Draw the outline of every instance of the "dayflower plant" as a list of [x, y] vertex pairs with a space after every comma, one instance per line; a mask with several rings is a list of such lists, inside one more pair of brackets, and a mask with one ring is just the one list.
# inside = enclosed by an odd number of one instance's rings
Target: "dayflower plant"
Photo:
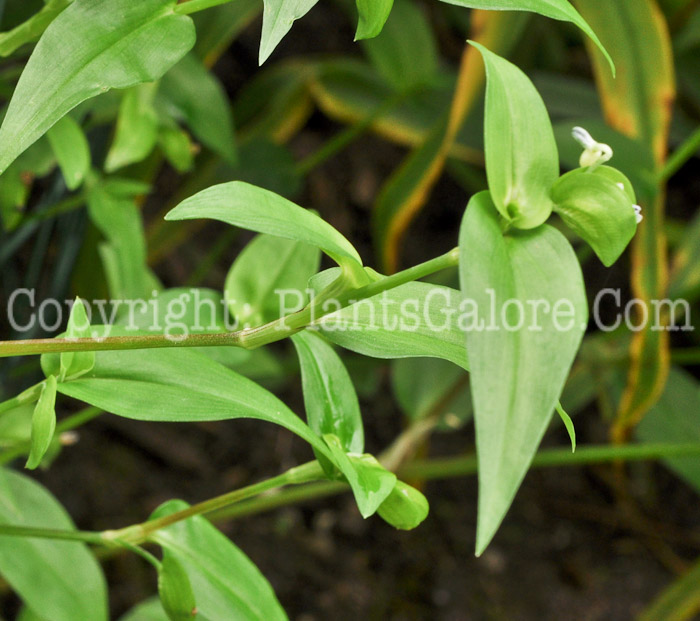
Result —
[[[557, 410], [575, 442], [572, 425], [559, 401], [588, 324], [588, 307], [581, 265], [558, 220], [586, 242], [607, 267], [622, 255], [643, 219], [631, 181], [609, 164], [614, 152], [579, 126], [571, 135], [583, 147], [579, 167], [562, 174], [554, 130], [543, 99], [525, 72], [480, 42], [470, 42], [483, 58], [486, 75], [484, 149], [487, 189], [472, 195], [464, 211], [455, 250], [389, 276], [366, 266], [353, 243], [321, 217], [275, 192], [234, 177], [195, 192], [168, 211], [165, 221], [211, 219], [258, 233], [233, 264], [224, 285], [226, 296], [208, 290], [207, 299], [225, 306], [210, 312], [212, 326], [180, 339], [144, 328], [147, 309], [137, 317], [136, 331], [121, 316], [106, 336], [94, 340], [85, 305], [77, 298], [62, 338], [0, 343], [0, 356], [41, 354], [42, 381], [0, 405], [0, 413], [33, 406], [27, 469], [44, 464], [55, 444], [57, 395], [65, 395], [115, 415], [135, 420], [188, 422], [251, 418], [285, 427], [309, 445], [309, 461], [275, 477], [192, 506], [176, 500], [164, 503], [143, 523], [98, 533], [80, 533], [50, 494], [26, 476], [0, 469], [0, 487], [11, 501], [0, 503], [0, 572], [32, 612], [54, 621], [107, 619], [104, 579], [85, 543], [137, 553], [156, 568], [161, 606], [170, 619], [286, 618], [270, 586], [250, 561], [203, 515], [283, 486], [319, 482], [349, 488], [364, 519], [377, 514], [397, 529], [415, 529], [428, 515], [428, 501], [421, 491], [398, 479], [393, 451], [377, 457], [367, 452], [360, 403], [351, 376], [333, 345], [379, 359], [434, 357], [468, 371], [475, 423], [479, 483], [476, 555], [486, 550], [507, 512]], [[112, 176], [113, 172], [145, 158], [157, 142], [175, 170], [187, 170], [193, 159], [188, 134], [177, 125], [185, 119], [198, 138], [232, 167], [238, 156], [229, 140], [231, 122], [213, 123], [194, 106], [200, 92], [215, 100], [222, 91], [190, 53], [197, 36], [191, 15], [224, 2], [220, 0], [76, 0], [48, 4], [42, 20], [26, 30], [43, 32], [17, 84], [0, 131], [0, 170], [12, 172], [13, 163], [45, 135], [55, 145], [71, 135], [80, 157], [59, 146], [54, 151], [70, 189], [83, 188], [91, 221], [107, 240], [99, 249], [112, 290], [130, 297], [156, 289], [155, 300], [178, 299], [179, 290], [163, 290], [146, 264], [146, 249], [133, 196], [143, 193], [136, 181]], [[246, 366], [262, 346], [289, 338], [300, 367], [305, 421], [263, 385], [248, 377]], [[90, 149], [78, 121], [85, 102], [112, 89], [126, 89], [104, 172], [92, 169]], [[611, 63], [609, 55], [581, 15], [565, 0], [445, 0], [452, 4], [482, 9], [531, 11], [576, 24]], [[316, 5], [316, 0], [265, 0], [259, 60], [266, 60], [295, 21]], [[392, 1], [358, 2], [358, 39], [377, 35], [391, 12]], [[270, 301], [273, 290], [303, 290], [298, 307], [283, 314]], [[459, 289], [417, 281], [442, 270], [458, 267]], [[45, 557], [53, 570], [45, 594], [30, 579]], [[415, 322], [403, 330], [400, 309], [413, 303]], [[177, 81], [182, 74], [194, 75], [197, 88], [186, 94]], [[76, 540], [66, 557], [52, 538]], [[226, 331], [227, 316], [249, 325]], [[495, 323], [485, 328], [486, 308], [494, 309]], [[321, 254], [336, 265], [320, 272]], [[159, 546], [161, 559], [143, 547]], [[64, 585], [65, 571], [79, 584]], [[60, 603], [77, 601], [57, 614]], [[124, 246], [124, 230], [135, 245]]]

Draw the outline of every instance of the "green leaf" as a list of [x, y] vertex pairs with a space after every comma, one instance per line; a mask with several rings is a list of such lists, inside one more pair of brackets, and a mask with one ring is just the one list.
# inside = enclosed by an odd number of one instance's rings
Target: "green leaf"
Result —
[[105, 170], [112, 173], [120, 168], [142, 161], [149, 155], [155, 146], [158, 134], [158, 116], [153, 105], [157, 84], [149, 83], [136, 86], [125, 92], [120, 105], [116, 128], [115, 136], [105, 161]]
[[[159, 530], [152, 536], [152, 540], [162, 546], [164, 550], [180, 563], [188, 577], [197, 603], [198, 615], [205, 619], [241, 619], [266, 621], [283, 620], [287, 618], [268, 582], [247, 556], [205, 518], [201, 516], [195, 516]], [[162, 505], [151, 515], [151, 519], [156, 519], [187, 508], [188, 504], [182, 501], [172, 500]]]
[[38, 40], [41, 35], [55, 18], [73, 1], [71, 0], [48, 0], [40, 11], [31, 16], [28, 20], [18, 25], [8, 32], [0, 33], [0, 56], [7, 57], [23, 45]]
[[176, 555], [165, 548], [163, 552], [163, 558], [159, 568], [158, 577], [158, 590], [162, 606], [171, 621], [186, 621], [194, 618], [198, 613], [194, 594], [188, 576]]
[[257, 236], [246, 246], [233, 263], [226, 279], [224, 294], [230, 311], [239, 326], [254, 326], [277, 319], [281, 316], [280, 309], [281, 305], [286, 302], [286, 294], [292, 295], [300, 308], [307, 302], [308, 296], [306, 291], [308, 280], [317, 272], [320, 262], [320, 251], [316, 246], [263, 234]]
[[[54, 621], [75, 621], [79, 619], [89, 619], [93, 621], [108, 621], [106, 583], [101, 568], [87, 547], [83, 543], [24, 537], [0, 536], [0, 573], [19, 595], [27, 606], [39, 616]], [[43, 486], [29, 478], [13, 471], [2, 469], [0, 473], [5, 487], [0, 497], [0, 522], [9, 525], [39, 528], [75, 530], [74, 525], [65, 510]]]
[[[395, 90], [404, 91], [424, 86], [435, 80], [438, 69], [439, 58], [435, 36], [424, 14], [416, 4], [409, 0], [396, 0], [395, 6], [381, 34], [374, 39], [363, 41], [363, 47], [371, 62]], [[384, 0], [367, 0], [366, 4], [377, 10], [384, 4]], [[388, 7], [384, 7], [387, 11], [391, 9], [391, 1]]]
[[55, 404], [57, 387], [56, 377], [52, 375], [47, 377], [32, 416], [31, 449], [25, 467], [29, 469], [34, 469], [38, 467], [51, 444], [56, 426]]
[[385, 468], [371, 455], [350, 455], [346, 453], [339, 438], [333, 434], [325, 434], [323, 437], [333, 456], [333, 460], [346, 479], [352, 490], [361, 515], [366, 519], [374, 514], [395, 487], [397, 481], [396, 476]]
[[[64, 352], [60, 354], [60, 364], [59, 381], [64, 381], [67, 379], [72, 379], [88, 372], [93, 368], [95, 360], [95, 352]], [[66, 338], [86, 338], [91, 336], [90, 325], [90, 321], [87, 315], [85, 306], [80, 298], [77, 298], [72, 306], [65, 335]]]
[[338, 263], [346, 263], [348, 259], [361, 264], [361, 260], [356, 250], [338, 231], [315, 214], [270, 191], [243, 182], [236, 181], [213, 186], [183, 201], [166, 215], [166, 220], [181, 220], [203, 218], [211, 218], [254, 231], [303, 242], [319, 247]]
[[173, 14], [174, 0], [76, 0], [51, 23], [40, 39], [19, 80], [0, 131], [0, 172], [4, 171], [14, 159], [72, 109], [82, 102], [112, 88], [124, 88], [158, 79], [192, 47], [195, 37], [194, 27], [190, 17]]
[[614, 77], [615, 67], [611, 57], [589, 25], [567, 0], [441, 0], [449, 4], [479, 9], [494, 10], [520, 10], [534, 12], [556, 20], [571, 22], [577, 26], [595, 43], [607, 60]]
[[[180, 348], [167, 350], [113, 351], [96, 353], [95, 366], [90, 372], [73, 380], [57, 384], [58, 392], [81, 400], [117, 415], [137, 420], [182, 422], [224, 420], [239, 418], [251, 418], [275, 423], [292, 431], [329, 457], [325, 444], [300, 418], [270, 392], [243, 376], [197, 353]], [[58, 370], [58, 356], [46, 355], [42, 357], [42, 366], [46, 375], [56, 374]], [[133, 331], [113, 327], [109, 333], [113, 335], [134, 335]]]
[[290, 30], [294, 21], [301, 19], [319, 0], [264, 0], [263, 20], [261, 40], [259, 52], [259, 65], [263, 64], [271, 54], [282, 39]]
[[459, 307], [463, 299], [459, 291], [446, 287], [419, 282], [412, 282], [363, 300], [317, 319], [311, 325], [319, 328], [324, 336], [334, 343], [363, 355], [385, 359], [424, 356], [446, 359], [464, 368], [468, 368], [467, 357], [464, 345], [464, 334], [459, 325]]
[[188, 54], [162, 78], [158, 92], [158, 104], [170, 116], [177, 121], [186, 123], [193, 134], [205, 145], [218, 153], [231, 164], [237, 161], [232, 117], [229, 102], [222, 85], [193, 54]]
[[466, 342], [470, 357], [471, 385], [474, 406], [479, 474], [479, 492], [476, 553], [481, 554], [492, 538], [506, 513], [548, 426], [586, 327], [587, 306], [581, 270], [573, 250], [561, 233], [546, 225], [527, 231], [516, 231], [511, 235], [503, 235], [497, 212], [488, 192], [481, 192], [469, 201], [460, 230], [460, 278], [463, 294], [471, 301], [470, 325], [466, 326]]
[[377, 36], [381, 31], [392, 9], [393, 0], [356, 0], [359, 17], [355, 40], [366, 39]]
[[178, 173], [182, 174], [191, 170], [194, 164], [194, 158], [193, 147], [188, 134], [182, 129], [175, 127], [161, 127], [158, 139], [158, 143], [165, 157]]
[[75, 190], [81, 185], [90, 168], [91, 158], [89, 145], [86, 137], [80, 125], [71, 117], [67, 115], [57, 122], [46, 134], [61, 169], [68, 190]]
[[[628, 180], [625, 189], [621, 189], [616, 183], [624, 183], [625, 175], [605, 166], [591, 173], [583, 169], [574, 170], [561, 177], [554, 185], [551, 192], [551, 197], [555, 204], [554, 209], [568, 226], [591, 246], [605, 266], [610, 266], [618, 259], [633, 237], [637, 227], [635, 212], [633, 208], [634, 196]], [[608, 171], [612, 171], [620, 176], [618, 182]]]
[[427, 499], [420, 491], [401, 481], [397, 481], [395, 486], [391, 493], [378, 508], [378, 514], [387, 522], [399, 530], [412, 530], [425, 520], [429, 512], [429, 505]]
[[92, 221], [109, 242], [100, 249], [110, 282], [110, 292], [113, 299], [123, 299], [148, 298], [154, 289], [159, 289], [160, 285], [147, 267], [146, 258], [146, 244], [140, 212], [132, 200], [109, 193], [101, 184], [96, 184], [87, 194], [88, 213]]
[[[291, 337], [299, 358], [304, 401], [308, 425], [321, 437], [327, 434], [333, 434], [339, 439], [343, 452], [362, 453], [364, 449], [364, 432], [358, 399], [351, 379], [342, 361], [330, 345], [317, 335], [308, 330], [297, 333]], [[316, 455], [327, 474], [333, 471], [322, 455]]]
[[[664, 392], [655, 406], [650, 409], [635, 429], [637, 438], [645, 442], [672, 443], [686, 443], [700, 440], [700, 412], [697, 407], [700, 400], [700, 384], [692, 375], [677, 367], [672, 367]], [[663, 460], [664, 465], [674, 472], [700, 493], [700, 460], [693, 457], [677, 457]]]
[[570, 438], [571, 442], [572, 449], [572, 453], [574, 453], [576, 448], [576, 437], [575, 428], [572, 420], [566, 411], [562, 407], [561, 403], [557, 402], [555, 408], [565, 426]]
[[543, 102], [529, 78], [517, 66], [490, 52], [480, 44], [472, 42], [481, 52], [486, 66], [487, 78], [485, 122], [485, 147], [486, 169], [489, 187], [494, 203], [501, 214], [516, 228], [527, 229], [536, 227], [545, 222], [551, 213], [553, 205], [549, 197], [550, 189], [559, 176], [558, 153], [550, 120]]

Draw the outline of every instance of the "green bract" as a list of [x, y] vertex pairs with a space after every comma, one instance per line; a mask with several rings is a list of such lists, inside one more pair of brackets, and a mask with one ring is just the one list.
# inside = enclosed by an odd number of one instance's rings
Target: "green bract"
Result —
[[[626, 188], [632, 188], [622, 174], [610, 168], [598, 168], [594, 173], [583, 169], [571, 171], [559, 179], [552, 188], [551, 197], [555, 205], [554, 209], [569, 227], [590, 245], [605, 265], [610, 266], [617, 260], [632, 239], [637, 227], [633, 205], [634, 195], [631, 199]], [[623, 188], [618, 187], [618, 183], [622, 184]], [[619, 177], [619, 181], [613, 180]]]
[[429, 510], [428, 502], [422, 492], [398, 480], [391, 493], [378, 509], [378, 514], [386, 521], [397, 529], [406, 530], [414, 529], [427, 517]]

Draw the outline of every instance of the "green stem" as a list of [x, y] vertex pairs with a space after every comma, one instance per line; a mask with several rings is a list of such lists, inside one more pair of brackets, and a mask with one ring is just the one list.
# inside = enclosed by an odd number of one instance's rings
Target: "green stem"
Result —
[[[84, 531], [67, 531], [6, 525], [0, 525], [0, 536], [18, 536], [79, 541], [105, 546], [131, 546], [143, 543], [159, 530], [195, 515], [210, 514], [210, 518], [219, 520], [248, 515], [309, 499], [335, 494], [350, 489], [346, 483], [322, 481], [280, 491], [273, 495], [259, 495], [285, 485], [307, 483], [321, 479], [324, 474], [318, 462], [313, 461], [291, 469], [280, 475], [203, 502], [167, 516], [118, 530], [98, 532]], [[548, 449], [540, 451], [533, 460], [531, 468], [572, 466], [619, 461], [635, 461], [700, 456], [700, 441], [695, 443], [671, 444], [656, 443], [618, 446], [608, 445], [581, 447], [573, 455], [569, 449]], [[413, 461], [399, 468], [397, 474], [401, 479], [419, 478], [423, 480], [441, 479], [471, 475], [477, 473], [477, 462], [475, 454], [455, 457]]]
[[105, 541], [122, 541], [132, 544], [138, 544], [148, 540], [151, 535], [161, 529], [196, 515], [204, 515], [285, 485], [306, 483], [324, 478], [323, 470], [317, 460], [295, 467], [280, 475], [245, 487], [199, 503], [172, 514], [114, 531], [106, 531], [101, 535]]
[[698, 128], [670, 155], [659, 175], [659, 181], [664, 182], [671, 178], [700, 148], [700, 128]]
[[[617, 461], [639, 461], [683, 457], [700, 456], [700, 442], [686, 444], [652, 444], [613, 446], [608, 445], [581, 447], [572, 454], [570, 449], [548, 449], [540, 451], [531, 464], [531, 468], [576, 466]], [[285, 489], [274, 495], [255, 498], [217, 511], [210, 515], [211, 521], [220, 521], [242, 517], [309, 500], [337, 494], [349, 490], [347, 484], [335, 482], [319, 482], [296, 488]], [[431, 480], [468, 476], [477, 474], [477, 462], [475, 454], [455, 457], [413, 461], [400, 467], [395, 474], [401, 479]]]
[[[262, 326], [232, 332], [190, 335], [184, 338], [161, 335], [145, 335], [106, 337], [98, 339], [89, 338], [69, 339], [63, 338], [5, 341], [0, 341], [0, 358], [20, 355], [88, 351], [129, 350], [157, 348], [181, 347], [235, 346], [251, 349], [281, 340], [299, 331], [323, 315], [315, 316], [321, 305], [318, 299], [302, 310]], [[458, 264], [459, 252], [456, 247], [448, 253], [374, 282], [359, 288], [339, 293], [338, 298], [341, 308], [367, 298]], [[336, 308], [327, 312], [336, 312]]]
[[190, 0], [177, 5], [173, 9], [176, 14], [187, 15], [230, 2], [232, 0]]
[[378, 105], [367, 115], [354, 124], [349, 126], [334, 136], [316, 151], [300, 161], [295, 168], [299, 176], [305, 176], [312, 170], [323, 163], [335, 154], [343, 149], [363, 133], [378, 119], [401, 102], [406, 97], [406, 93], [397, 93]]
[[[574, 454], [570, 449], [549, 449], [541, 451], [535, 456], [531, 464], [531, 468], [566, 466], [567, 467], [618, 461], [640, 461], [695, 456], [700, 455], [700, 442], [678, 444], [654, 443], [635, 445], [607, 445], [579, 447]], [[477, 472], [477, 463], [475, 454], [450, 458], [443, 458], [412, 462], [401, 469], [398, 474], [401, 478], [441, 479], [469, 475]]]

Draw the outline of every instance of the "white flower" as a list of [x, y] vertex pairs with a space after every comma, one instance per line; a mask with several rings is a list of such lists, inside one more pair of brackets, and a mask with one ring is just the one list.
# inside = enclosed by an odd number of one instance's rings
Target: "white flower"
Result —
[[639, 224], [643, 219], [643, 217], [641, 213], [641, 206], [637, 205], [633, 205], [633, 206], [635, 213], [636, 222]]
[[586, 129], [579, 127], [574, 127], [572, 131], [572, 136], [584, 149], [579, 161], [581, 167], [590, 167], [592, 170], [611, 159], [613, 152], [609, 145], [595, 141]]
[[[641, 206], [634, 204], [633, 208], [635, 212], [635, 216], [637, 224], [639, 224], [643, 219], [643, 217], [641, 213], [642, 209]], [[625, 187], [623, 183], [620, 182], [616, 184], [620, 189], [624, 191]]]

